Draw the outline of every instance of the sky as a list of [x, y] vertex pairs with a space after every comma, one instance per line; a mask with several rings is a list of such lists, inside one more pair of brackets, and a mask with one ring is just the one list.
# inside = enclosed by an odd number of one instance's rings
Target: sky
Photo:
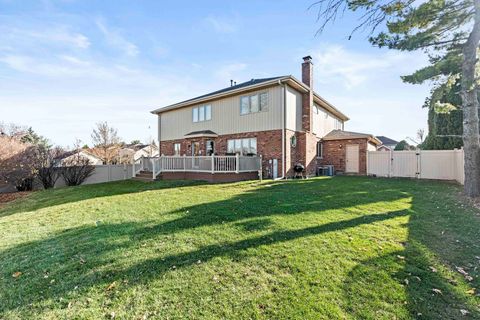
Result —
[[307, 9], [313, 0], [279, 0], [129, 1], [125, 0], [97, 1], [64, 0], [60, 1], [30, 1], [0, 0], [0, 122], [13, 123], [29, 126], [55, 144], [70, 146], [77, 139], [91, 145], [91, 133], [97, 122], [106, 121], [118, 130], [119, 135], [126, 143], [137, 139], [145, 142], [156, 137], [157, 118], [149, 112], [154, 109], [229, 86], [231, 78], [238, 83], [252, 79], [290, 74], [300, 79], [302, 56], [313, 56], [315, 91], [350, 117], [344, 130], [383, 135], [398, 140], [416, 136], [417, 129], [427, 128], [427, 110], [421, 107], [429, 91], [428, 85], [412, 85], [403, 83], [399, 76], [408, 74], [427, 64], [427, 58], [420, 52], [408, 53], [372, 47], [367, 40], [369, 33], [357, 33], [349, 40], [349, 35], [358, 22], [358, 15], [347, 13], [319, 34], [316, 9]]

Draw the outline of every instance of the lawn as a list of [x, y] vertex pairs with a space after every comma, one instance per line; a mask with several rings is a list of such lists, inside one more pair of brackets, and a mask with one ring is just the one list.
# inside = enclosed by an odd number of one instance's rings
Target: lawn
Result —
[[465, 319], [480, 318], [480, 212], [469, 205], [459, 195], [461, 188], [450, 183], [356, 177], [337, 177], [277, 182], [269, 181], [211, 185], [199, 183], [162, 181], [151, 183], [126, 181], [37, 192], [0, 209], [0, 319], [148, 319], [211, 318], [232, 319]]

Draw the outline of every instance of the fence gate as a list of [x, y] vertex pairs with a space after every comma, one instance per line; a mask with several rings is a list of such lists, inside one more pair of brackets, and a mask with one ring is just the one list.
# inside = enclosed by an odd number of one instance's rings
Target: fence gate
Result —
[[408, 151], [368, 151], [367, 170], [367, 174], [383, 177], [404, 177], [426, 179], [455, 180], [463, 184], [464, 180], [464, 170], [463, 149], [461, 150], [430, 150]]

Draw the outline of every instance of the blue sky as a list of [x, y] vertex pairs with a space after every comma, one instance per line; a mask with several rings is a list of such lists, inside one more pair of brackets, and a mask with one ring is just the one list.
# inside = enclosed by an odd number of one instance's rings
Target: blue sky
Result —
[[119, 130], [119, 135], [126, 141], [156, 139], [156, 118], [148, 112], [162, 106], [228, 86], [230, 78], [240, 82], [256, 78], [290, 74], [300, 78], [301, 58], [308, 54], [314, 56], [314, 78], [316, 91], [350, 117], [345, 130], [365, 132], [399, 139], [415, 135], [418, 128], [427, 128], [427, 111], [421, 107], [429, 91], [428, 86], [412, 86], [401, 82], [400, 75], [407, 74], [426, 64], [426, 58], [420, 53], [406, 53], [372, 48], [366, 39], [368, 34], [358, 33], [349, 41], [348, 36], [356, 22], [356, 16], [349, 13], [315, 37], [318, 26], [315, 10], [306, 10], [313, 0], [177, 1], [26, 1], [0, 0], [0, 121], [29, 125], [56, 144], [71, 145], [76, 138], [91, 144], [90, 134], [96, 122], [107, 121]]

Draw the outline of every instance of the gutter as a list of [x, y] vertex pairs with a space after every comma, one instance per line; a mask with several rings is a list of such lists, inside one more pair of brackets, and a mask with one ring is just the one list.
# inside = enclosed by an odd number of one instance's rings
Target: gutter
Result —
[[[285, 137], [286, 131], [286, 84], [283, 84], [282, 106], [282, 176], [274, 180], [281, 180], [285, 179], [286, 175], [285, 167], [286, 163], [285, 149], [286, 149], [285, 143], [286, 141]], [[278, 82], [279, 85], [282, 86], [282, 80], [279, 79]]]

